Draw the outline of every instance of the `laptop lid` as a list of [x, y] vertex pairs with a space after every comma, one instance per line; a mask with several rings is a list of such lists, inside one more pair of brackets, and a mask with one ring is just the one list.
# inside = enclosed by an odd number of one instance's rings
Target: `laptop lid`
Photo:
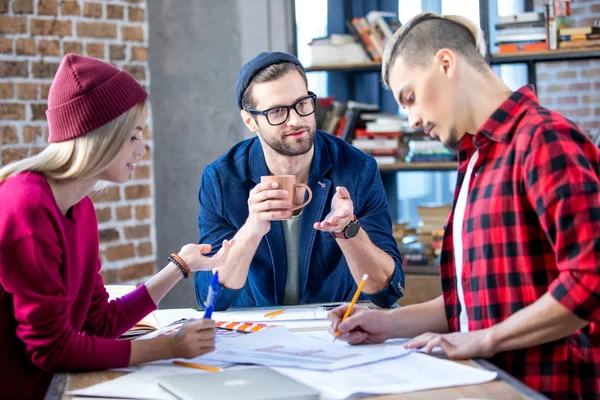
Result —
[[157, 378], [159, 385], [180, 399], [185, 400], [210, 399], [263, 400], [310, 400], [319, 398], [319, 391], [298, 382], [269, 368], [261, 367], [255, 368], [234, 369], [221, 372], [210, 373], [171, 375]]

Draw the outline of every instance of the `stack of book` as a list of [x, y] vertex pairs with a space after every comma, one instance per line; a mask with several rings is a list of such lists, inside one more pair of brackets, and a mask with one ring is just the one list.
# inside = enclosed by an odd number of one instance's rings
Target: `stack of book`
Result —
[[408, 153], [404, 160], [408, 163], [444, 162], [451, 162], [456, 160], [456, 155], [448, 150], [441, 142], [432, 140], [410, 140], [408, 143]]
[[[558, 48], [563, 49], [590, 48], [595, 47], [600, 47], [600, 26], [585, 26], [587, 27], [572, 27], [559, 29]], [[598, 20], [599, 24], [600, 25], [600, 20]]]
[[547, 49], [547, 34], [545, 18], [543, 13], [531, 12], [522, 13], [504, 16], [499, 16], [499, 23], [495, 25], [496, 31], [496, 44], [499, 48], [499, 53], [508, 53], [522, 51], [542, 51]]
[[400, 154], [399, 150], [400, 144], [400, 140], [404, 132], [409, 133], [413, 131], [409, 128], [407, 119], [398, 115], [379, 113], [365, 113], [361, 115], [361, 121], [355, 131], [355, 138], [352, 142], [353, 145], [364, 152], [373, 155], [378, 164], [383, 165], [393, 164], [397, 162]]
[[392, 37], [395, 32], [402, 25], [394, 12], [375, 11], [371, 11], [364, 17], [357, 17], [345, 22], [350, 32], [355, 35], [359, 44], [362, 46], [367, 56], [372, 60], [376, 62], [381, 62], [385, 46]]

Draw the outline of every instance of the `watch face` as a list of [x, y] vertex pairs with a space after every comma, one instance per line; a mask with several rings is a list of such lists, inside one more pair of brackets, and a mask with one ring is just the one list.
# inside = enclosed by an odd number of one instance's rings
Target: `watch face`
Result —
[[351, 238], [355, 237], [358, 233], [360, 229], [360, 225], [359, 224], [355, 222], [351, 222], [347, 227], [345, 231], [345, 234], [347, 238]]

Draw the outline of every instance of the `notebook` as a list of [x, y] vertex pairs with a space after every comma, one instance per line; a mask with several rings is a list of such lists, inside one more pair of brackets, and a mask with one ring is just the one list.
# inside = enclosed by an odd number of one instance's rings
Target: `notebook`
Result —
[[180, 399], [185, 400], [194, 400], [200, 398], [214, 399], [258, 400], [307, 400], [319, 398], [319, 391], [313, 389], [271, 369], [262, 367], [254, 368], [235, 369], [222, 372], [163, 376], [158, 378], [159, 385]]

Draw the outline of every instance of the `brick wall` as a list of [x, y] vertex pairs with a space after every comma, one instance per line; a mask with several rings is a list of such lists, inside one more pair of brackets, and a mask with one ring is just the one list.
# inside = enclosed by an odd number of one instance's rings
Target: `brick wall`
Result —
[[[593, 137], [600, 134], [600, 58], [591, 60], [537, 63], [537, 91], [541, 104], [564, 115], [578, 124], [589, 134]], [[590, 26], [595, 19], [600, 18], [600, 0], [573, 0], [571, 4], [573, 26]]]
[[[149, 73], [147, 61], [148, 35], [146, 5], [144, 0], [79, 1], [37, 0], [0, 0], [0, 165], [40, 152], [45, 147], [48, 131], [45, 116], [49, 86], [63, 55], [67, 53], [76, 53], [104, 60], [130, 72], [144, 87], [149, 87]], [[114, 186], [93, 197], [97, 212], [101, 240], [102, 273], [106, 283], [128, 282], [137, 283], [155, 272], [155, 259], [152, 168], [151, 158], [152, 144], [150, 129], [146, 129], [144, 133], [148, 153], [137, 166], [133, 177], [126, 185]]]

